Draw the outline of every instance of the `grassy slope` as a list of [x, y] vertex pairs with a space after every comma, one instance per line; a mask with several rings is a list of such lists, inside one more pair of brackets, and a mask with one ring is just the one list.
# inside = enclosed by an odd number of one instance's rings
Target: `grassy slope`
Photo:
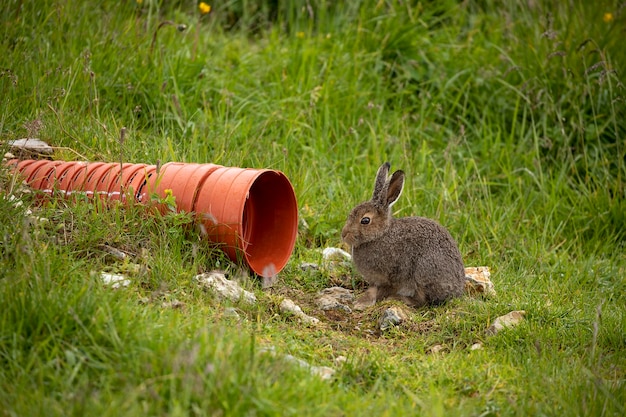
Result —
[[[621, 79], [626, 56], [619, 44], [624, 18], [611, 2], [593, 8], [573, 2], [564, 10], [535, 1], [532, 5], [438, 2], [438, 6], [359, 2], [335, 6], [313, 1], [314, 20], [305, 6], [281, 6], [275, 24], [265, 23], [272, 6], [214, 6], [214, 13], [200, 20], [193, 4], [113, 3], [12, 1], [1, 18], [0, 134], [3, 140], [33, 135], [62, 148], [56, 157], [118, 160], [120, 127], [131, 132], [123, 150], [125, 160], [139, 162], [179, 160], [281, 169], [292, 179], [307, 227], [302, 229], [293, 259], [282, 274], [279, 287], [263, 294], [256, 282], [247, 283], [263, 300], [255, 307], [240, 306], [241, 322], [224, 316], [224, 305], [194, 286], [191, 277], [216, 265], [221, 259], [187, 227], [185, 216], [152, 217], [139, 209], [97, 210], [86, 204], [68, 207], [62, 202], [37, 210], [49, 223], [24, 222], [24, 208], [0, 198], [0, 407], [5, 415], [52, 414], [255, 414], [360, 415], [439, 414], [548, 415], [623, 415], [625, 402], [626, 313], [624, 91]], [[333, 281], [327, 272], [302, 273], [299, 263], [320, 260], [319, 247], [340, 244], [338, 234], [350, 205], [368, 197], [375, 168], [386, 158], [410, 178], [396, 210], [398, 215], [420, 214], [440, 220], [458, 239], [467, 265], [491, 265], [498, 294], [494, 300], [463, 298], [441, 307], [414, 311], [411, 325], [377, 336], [353, 328], [360, 319], [364, 330], [376, 319], [377, 309], [360, 316], [325, 318], [322, 328], [308, 328], [277, 312], [282, 294], [296, 298], [310, 312], [324, 319], [310, 302], [313, 293]], [[331, 366], [338, 355], [349, 359], [331, 384], [259, 352], [269, 345], [318, 365]], [[527, 319], [521, 327], [488, 339], [483, 331], [495, 317], [514, 309], [527, 310]], [[126, 272], [134, 279], [130, 288], [115, 292], [103, 287], [89, 272], [103, 269]], [[133, 251], [139, 272], [105, 256], [103, 243]], [[183, 33], [164, 25], [153, 43], [156, 26], [165, 20], [188, 25]], [[163, 307], [163, 301], [184, 301], [182, 310]], [[477, 340], [485, 344], [481, 351], [468, 350]], [[445, 347], [442, 353], [429, 353], [434, 344]], [[604, 12], [614, 13], [613, 22], [603, 22]], [[3, 178], [3, 196], [12, 188]]]

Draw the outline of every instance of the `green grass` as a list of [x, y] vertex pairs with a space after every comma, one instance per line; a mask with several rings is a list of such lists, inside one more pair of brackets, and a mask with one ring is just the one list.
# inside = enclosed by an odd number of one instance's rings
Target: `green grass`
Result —
[[[215, 3], [211, 15], [200, 17], [195, 1], [102, 2], [9, 0], [0, 19], [0, 141], [36, 136], [58, 148], [55, 159], [123, 160], [131, 162], [186, 161], [283, 170], [293, 183], [303, 220], [294, 253], [274, 289], [264, 290], [255, 278], [244, 284], [260, 298], [255, 307], [235, 303], [241, 318], [235, 320], [224, 311], [230, 305], [198, 287], [192, 279], [198, 273], [225, 266], [223, 256], [199, 237], [185, 214], [154, 215], [141, 207], [99, 207], [92, 202], [72, 204], [58, 200], [41, 208], [3, 173], [0, 179], [0, 415], [599, 415], [624, 416], [626, 400], [626, 124], [624, 76], [626, 53], [621, 42], [626, 10], [620, 2], [482, 1], [399, 2], [255, 1]], [[369, 197], [376, 169], [384, 160], [407, 172], [407, 185], [395, 208], [397, 216], [420, 215], [438, 219], [457, 238], [467, 266], [490, 265], [498, 296], [488, 299], [465, 297], [437, 307], [412, 310], [410, 323], [382, 334], [373, 330], [380, 308], [357, 315], [324, 315], [312, 302], [315, 293], [338, 279], [326, 270], [302, 272], [301, 262], [321, 262], [321, 248], [341, 245], [339, 233], [350, 207]], [[512, 310], [526, 310], [524, 324], [489, 338], [484, 332], [495, 318]], [[277, 307], [286, 295], [323, 322], [318, 328], [303, 325]], [[281, 358], [287, 354], [337, 370], [335, 380], [325, 382]], [[100, 282], [99, 271], [122, 272], [132, 279], [129, 287], [113, 290]], [[132, 259], [120, 262], [107, 254], [104, 244], [128, 251]], [[118, 140], [122, 126], [128, 130], [123, 150]], [[354, 289], [363, 287], [356, 272], [351, 270]], [[180, 309], [166, 306], [173, 299], [185, 304]], [[342, 367], [333, 362], [339, 355], [348, 358]], [[476, 341], [484, 344], [482, 350], [469, 350]]]

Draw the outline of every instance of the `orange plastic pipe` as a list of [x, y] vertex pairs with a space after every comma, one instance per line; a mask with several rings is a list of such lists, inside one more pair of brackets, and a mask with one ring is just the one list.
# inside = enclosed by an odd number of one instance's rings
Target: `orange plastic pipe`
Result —
[[219, 244], [232, 261], [243, 260], [254, 273], [264, 277], [271, 277], [279, 273], [287, 263], [293, 250], [297, 234], [298, 218], [297, 202], [292, 185], [282, 172], [268, 169], [249, 169], [208, 164], [178, 163], [174, 162], [163, 165], [157, 173], [156, 165], [120, 163], [12, 160], [7, 162], [8, 166], [33, 188], [40, 190], [45, 195], [60, 195], [67, 198], [73, 195], [81, 195], [91, 198], [98, 196], [104, 199], [125, 201], [131, 199], [138, 202], [151, 204], [153, 193], [162, 199], [170, 192], [175, 198], [177, 211], [194, 213], [202, 235], [211, 241]]

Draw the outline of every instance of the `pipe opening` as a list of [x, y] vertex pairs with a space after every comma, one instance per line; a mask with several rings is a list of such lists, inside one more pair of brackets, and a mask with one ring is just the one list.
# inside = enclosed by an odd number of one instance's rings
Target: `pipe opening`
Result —
[[281, 173], [274, 171], [265, 171], [256, 178], [251, 186], [242, 214], [242, 224], [243, 252], [252, 270], [261, 276], [270, 277], [274, 275], [284, 267], [290, 258], [296, 240], [298, 219], [297, 203], [293, 189], [287, 178]]

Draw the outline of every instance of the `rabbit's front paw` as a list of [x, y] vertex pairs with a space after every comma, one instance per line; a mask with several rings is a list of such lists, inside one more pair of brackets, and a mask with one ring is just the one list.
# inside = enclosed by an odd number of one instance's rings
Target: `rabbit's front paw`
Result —
[[377, 287], [372, 286], [368, 288], [365, 292], [358, 297], [354, 305], [354, 310], [363, 310], [374, 305], [376, 301], [377, 293]]

